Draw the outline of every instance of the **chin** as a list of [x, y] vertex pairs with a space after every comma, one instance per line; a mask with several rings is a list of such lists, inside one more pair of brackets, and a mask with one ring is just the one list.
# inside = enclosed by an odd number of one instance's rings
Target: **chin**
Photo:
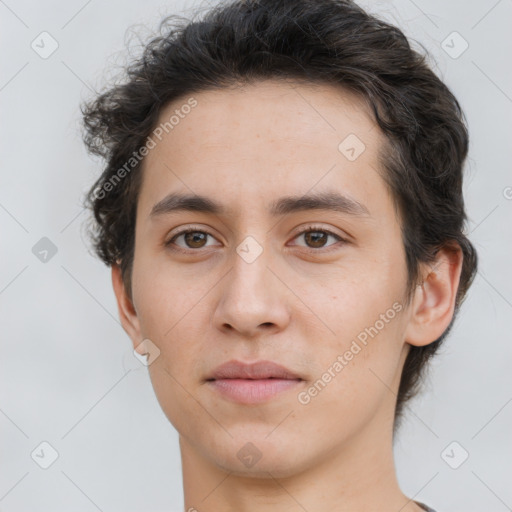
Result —
[[257, 463], [254, 466], [245, 468], [240, 464], [238, 460], [234, 460], [227, 464], [217, 464], [219, 468], [236, 476], [241, 477], [259, 479], [267, 479], [271, 478], [284, 479], [292, 477], [302, 471], [296, 464], [288, 461], [278, 460], [273, 458], [263, 461], [263, 458]]
[[[209, 455], [216, 465], [223, 470], [238, 476], [253, 478], [285, 478], [293, 476], [307, 467], [307, 462], [304, 457], [305, 453], [296, 449], [297, 444], [289, 436], [287, 444], [277, 436], [273, 440], [266, 438], [268, 431], [263, 435], [237, 436], [229, 441], [229, 446], [219, 447], [218, 443]], [[301, 460], [297, 459], [300, 454]]]

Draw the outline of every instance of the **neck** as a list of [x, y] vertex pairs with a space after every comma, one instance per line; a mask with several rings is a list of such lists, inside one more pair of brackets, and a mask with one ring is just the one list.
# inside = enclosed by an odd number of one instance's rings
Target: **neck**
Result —
[[184, 437], [180, 436], [185, 506], [185, 511], [210, 512], [224, 511], [251, 512], [280, 512], [284, 510], [292, 512], [324, 512], [331, 509], [337, 512], [369, 511], [390, 512], [421, 512], [421, 508], [402, 493], [397, 482], [392, 450], [392, 418], [388, 422], [376, 417], [364, 429], [326, 454], [321, 454], [302, 471], [283, 478], [276, 478], [270, 471], [265, 475], [252, 476], [233, 472], [221, 467], [202, 453]]

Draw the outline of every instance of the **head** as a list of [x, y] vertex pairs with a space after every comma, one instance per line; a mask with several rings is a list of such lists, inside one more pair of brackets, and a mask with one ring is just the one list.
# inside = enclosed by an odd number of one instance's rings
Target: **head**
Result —
[[[276, 454], [298, 444], [302, 438], [323, 429], [309, 458], [332, 449], [328, 442], [346, 440], [378, 416], [397, 427], [406, 402], [417, 393], [427, 364], [448, 334], [476, 270], [477, 256], [464, 231], [466, 218], [462, 190], [462, 171], [468, 148], [468, 136], [460, 106], [446, 85], [429, 69], [424, 56], [412, 49], [401, 30], [371, 16], [349, 0], [244, 1], [222, 4], [195, 22], [163, 20], [162, 35], [149, 42], [141, 58], [130, 65], [125, 79], [84, 106], [85, 142], [90, 151], [105, 158], [105, 169], [88, 194], [88, 204], [94, 213], [93, 235], [96, 252], [112, 270], [121, 319], [135, 346], [149, 338], [161, 352], [149, 370], [160, 405], [180, 434], [226, 468], [231, 466], [233, 450], [244, 438], [259, 439], [261, 448]], [[229, 403], [213, 395], [204, 382], [216, 365], [231, 359], [271, 359], [297, 372], [303, 378], [301, 392], [257, 408]], [[268, 439], [269, 426], [282, 420], [283, 402], [294, 414]], [[176, 195], [196, 196], [176, 210]], [[205, 410], [223, 419], [222, 427]], [[324, 205], [338, 202], [337, 212]], [[345, 353], [341, 368], [334, 363]], [[205, 421], [212, 424], [206, 439]], [[254, 257], [243, 258], [243, 247]]]

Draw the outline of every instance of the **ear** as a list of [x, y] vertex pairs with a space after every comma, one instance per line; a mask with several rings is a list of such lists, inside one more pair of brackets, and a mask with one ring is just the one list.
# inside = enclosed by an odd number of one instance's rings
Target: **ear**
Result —
[[454, 247], [445, 247], [439, 250], [436, 256], [436, 261], [432, 264], [424, 266], [424, 278], [422, 283], [416, 288], [410, 309], [410, 319], [405, 334], [405, 342], [415, 346], [424, 346], [430, 344], [441, 336], [448, 327], [453, 317], [457, 292], [462, 268], [463, 256], [462, 251], [458, 245]]
[[138, 317], [134, 306], [126, 290], [126, 288], [122, 278], [121, 270], [119, 265], [114, 264], [112, 267], [112, 283], [117, 302], [119, 316], [122, 325], [124, 329], [130, 337], [135, 348], [139, 345], [142, 339]]

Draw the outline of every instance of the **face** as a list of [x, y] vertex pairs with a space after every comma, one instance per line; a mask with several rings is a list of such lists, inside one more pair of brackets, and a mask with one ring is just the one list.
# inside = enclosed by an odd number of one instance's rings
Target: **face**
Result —
[[[410, 315], [403, 299], [406, 289], [406, 263], [399, 222], [391, 197], [379, 173], [378, 151], [385, 139], [358, 98], [329, 86], [310, 86], [269, 81], [231, 90], [201, 92], [192, 96], [198, 103], [169, 130], [146, 156], [138, 204], [132, 284], [133, 310], [122, 320], [135, 345], [148, 338], [161, 352], [148, 369], [160, 405], [185, 445], [212, 464], [237, 473], [287, 476], [345, 449], [362, 432], [391, 434], [395, 397], [388, 387], [396, 389], [408, 346], [404, 339]], [[282, 365], [300, 379], [286, 382], [278, 393], [243, 399], [224, 393], [208, 380], [220, 364], [234, 360], [249, 363], [264, 360]], [[217, 211], [196, 200], [195, 208], [179, 209], [177, 195], [202, 196], [217, 206]], [[160, 114], [162, 123], [187, 102], [187, 98], [167, 106]], [[241, 460], [246, 452], [262, 457], [252, 466]]]

